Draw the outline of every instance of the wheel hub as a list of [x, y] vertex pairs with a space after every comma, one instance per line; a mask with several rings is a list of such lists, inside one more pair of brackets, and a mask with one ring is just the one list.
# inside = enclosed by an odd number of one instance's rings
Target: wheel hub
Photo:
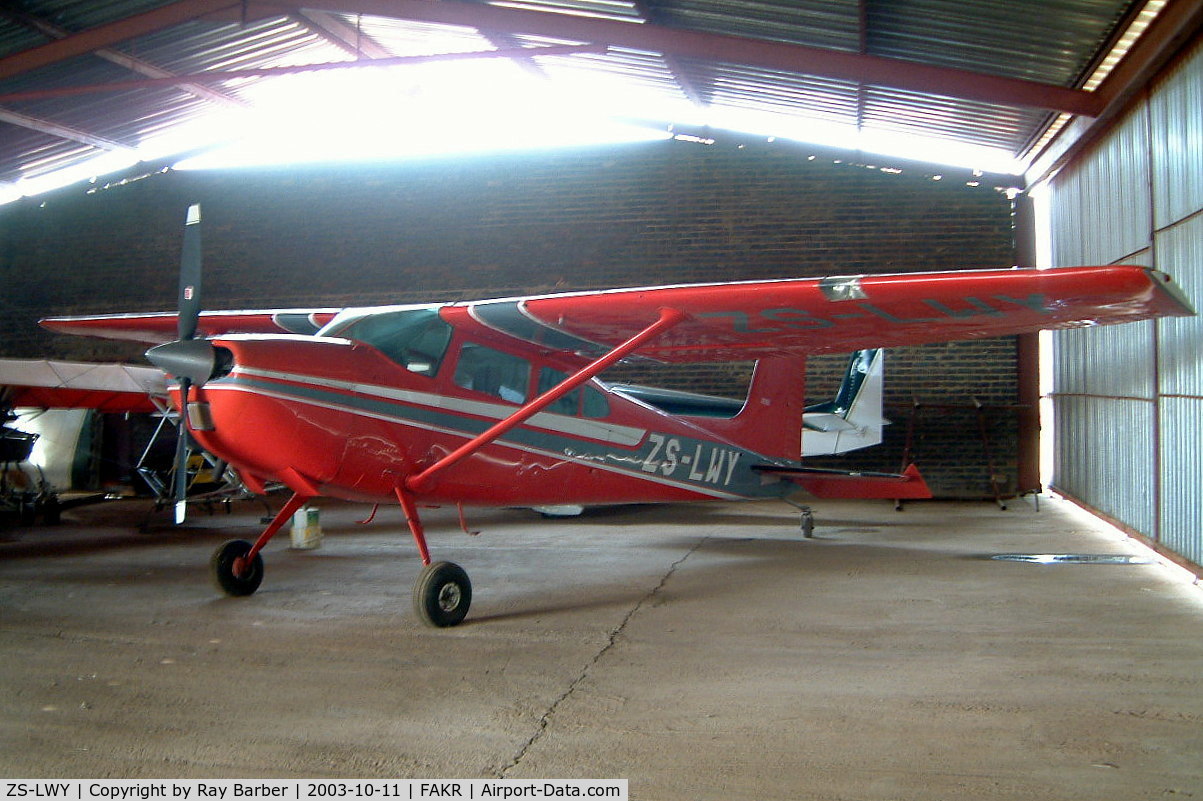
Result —
[[462, 592], [458, 584], [452, 583], [446, 583], [439, 589], [437, 602], [440, 609], [445, 612], [450, 612], [456, 609], [459, 605], [462, 599]]

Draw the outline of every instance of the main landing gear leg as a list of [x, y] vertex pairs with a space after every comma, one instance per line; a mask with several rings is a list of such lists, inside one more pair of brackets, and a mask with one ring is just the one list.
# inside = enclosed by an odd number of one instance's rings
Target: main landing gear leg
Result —
[[212, 576], [218, 588], [232, 596], [246, 596], [252, 594], [258, 589], [263, 577], [263, 562], [260, 551], [302, 505], [314, 496], [298, 494], [293, 495], [279, 512], [253, 545], [245, 540], [232, 540], [219, 547], [214, 553], [210, 563]]
[[418, 549], [424, 568], [413, 588], [413, 604], [416, 615], [428, 626], [440, 628], [458, 625], [466, 617], [471, 601], [471, 584], [465, 571], [459, 566], [450, 562], [431, 562], [423, 527], [413, 498], [405, 487], [398, 487], [395, 491]]

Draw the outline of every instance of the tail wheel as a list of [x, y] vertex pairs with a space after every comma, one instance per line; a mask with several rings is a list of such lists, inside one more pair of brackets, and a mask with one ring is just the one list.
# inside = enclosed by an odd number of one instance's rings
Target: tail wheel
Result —
[[246, 557], [252, 548], [251, 543], [243, 540], [232, 540], [219, 547], [214, 553], [210, 562], [213, 579], [219, 589], [231, 596], [245, 596], [253, 594], [258, 588], [263, 578], [264, 570], [262, 557], [257, 552], [249, 562]]
[[455, 563], [439, 562], [425, 567], [414, 587], [413, 598], [415, 613], [428, 626], [440, 628], [458, 625], [466, 617], [471, 601], [471, 583], [465, 571]]

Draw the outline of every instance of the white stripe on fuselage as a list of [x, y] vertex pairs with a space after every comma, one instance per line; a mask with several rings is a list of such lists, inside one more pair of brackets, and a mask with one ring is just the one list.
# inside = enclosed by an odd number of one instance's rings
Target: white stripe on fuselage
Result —
[[[479, 406], [499, 409], [512, 414], [513, 407], [452, 398], [438, 395], [274, 371], [240, 368], [234, 373], [287, 380], [295, 383], [364, 394], [376, 394], [381, 397], [447, 411], [458, 411], [457, 406], [463, 406], [465, 410]], [[642, 472], [643, 460], [632, 454], [630, 468], [609, 464], [591, 455], [556, 452], [519, 443], [498, 440], [492, 444], [544, 457], [582, 463], [601, 470], [722, 500], [741, 500], [744, 496]], [[205, 391], [242, 392], [351, 414], [433, 432], [469, 439], [474, 435], [468, 432], [398, 416], [371, 411], [352, 404], [334, 403], [303, 397], [284, 391], [269, 390], [262, 387], [234, 384], [211, 383], [205, 386]], [[629, 433], [642, 430], [622, 426], [616, 428]], [[562, 416], [542, 413], [534, 418], [542, 416], [557, 418]], [[600, 427], [611, 427], [595, 421], [589, 421]], [[640, 444], [641, 439], [636, 439], [630, 447]], [[453, 403], [432, 403], [430, 399]], [[412, 398], [426, 399], [426, 403]]]
[[[244, 367], [236, 369], [234, 376], [242, 375], [294, 382], [399, 401], [418, 406], [500, 420], [513, 414], [515, 407], [501, 404], [452, 397], [385, 386], [344, 381], [298, 374]], [[569, 435], [627, 447], [634, 447], [640, 444], [647, 433], [645, 429], [606, 423], [598, 420], [539, 411], [523, 424]]]

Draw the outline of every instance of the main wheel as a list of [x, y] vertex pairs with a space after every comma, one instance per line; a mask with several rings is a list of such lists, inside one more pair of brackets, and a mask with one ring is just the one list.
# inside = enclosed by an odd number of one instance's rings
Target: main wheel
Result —
[[425, 567], [414, 587], [413, 598], [415, 613], [426, 625], [438, 628], [456, 626], [466, 617], [471, 601], [471, 584], [465, 571], [456, 564], [448, 562], [438, 562]]
[[219, 547], [212, 556], [210, 564], [213, 579], [218, 588], [230, 596], [245, 596], [253, 594], [258, 588], [263, 578], [264, 571], [263, 560], [257, 552], [249, 564], [244, 565], [241, 573], [235, 573], [235, 563], [245, 558], [252, 548], [251, 543], [243, 540], [232, 540]]

